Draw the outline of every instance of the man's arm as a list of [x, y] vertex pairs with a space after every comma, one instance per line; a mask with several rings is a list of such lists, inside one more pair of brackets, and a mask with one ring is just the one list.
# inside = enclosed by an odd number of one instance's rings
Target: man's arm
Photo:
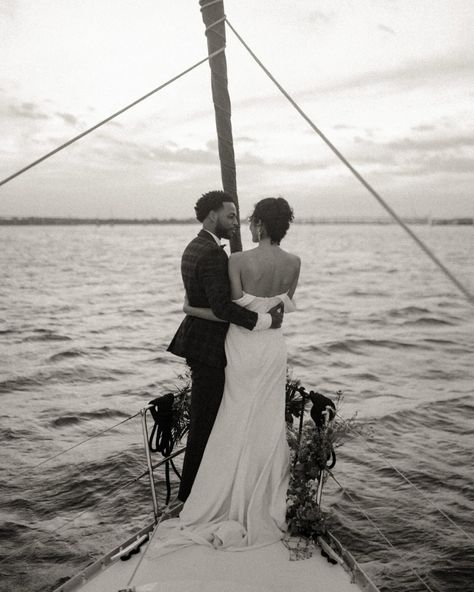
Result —
[[185, 296], [185, 301], [183, 305], [183, 311], [186, 315], [190, 316], [194, 316], [205, 320], [209, 320], [215, 322], [220, 322], [225, 323], [226, 321], [217, 317], [213, 312], [211, 308], [195, 307], [190, 305], [186, 294]]
[[199, 276], [213, 313], [220, 319], [242, 326], [250, 330], [261, 330], [281, 327], [283, 316], [283, 308], [281, 304], [275, 306], [266, 314], [257, 314], [232, 302], [229, 285], [227, 257], [224, 253], [219, 251], [208, 256], [201, 260]]

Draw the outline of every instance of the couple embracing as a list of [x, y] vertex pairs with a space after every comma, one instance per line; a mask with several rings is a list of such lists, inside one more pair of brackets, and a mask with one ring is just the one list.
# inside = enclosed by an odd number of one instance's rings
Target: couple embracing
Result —
[[299, 277], [300, 258], [281, 249], [280, 243], [293, 219], [292, 209], [284, 198], [267, 198], [259, 201], [249, 219], [252, 238], [257, 248], [227, 256], [220, 244], [220, 238], [229, 238], [238, 226], [237, 212], [231, 197], [222, 191], [212, 191], [200, 197], [195, 206], [196, 216], [203, 228], [186, 248], [182, 257], [181, 271], [186, 292], [185, 318], [168, 348], [170, 352], [185, 358], [191, 370], [192, 383], [189, 432], [178, 499], [185, 503], [177, 521], [168, 521], [171, 538], [179, 545], [196, 543], [232, 550], [240, 550], [271, 544], [282, 538], [285, 530], [286, 498], [289, 474], [289, 452], [286, 440], [285, 414], [286, 352], [281, 326], [283, 314], [294, 311], [293, 297]]

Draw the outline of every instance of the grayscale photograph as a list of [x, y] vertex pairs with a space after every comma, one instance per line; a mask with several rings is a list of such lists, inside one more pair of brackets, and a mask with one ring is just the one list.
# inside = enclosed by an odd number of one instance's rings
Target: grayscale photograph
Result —
[[463, 0], [0, 0], [0, 592], [469, 592], [474, 579], [474, 1]]

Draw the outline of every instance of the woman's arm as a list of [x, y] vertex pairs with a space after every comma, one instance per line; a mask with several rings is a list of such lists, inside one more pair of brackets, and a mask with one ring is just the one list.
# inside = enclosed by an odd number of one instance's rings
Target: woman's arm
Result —
[[186, 294], [185, 297], [185, 301], [183, 306], [183, 310], [186, 315], [192, 316], [206, 320], [218, 322], [226, 322], [215, 315], [210, 308], [194, 307], [190, 305]]
[[297, 265], [295, 270], [295, 274], [291, 285], [288, 291], [288, 296], [291, 298], [289, 299], [293, 298], [298, 282], [300, 273], [301, 263], [301, 259], [298, 257], [296, 257], [297, 263]]

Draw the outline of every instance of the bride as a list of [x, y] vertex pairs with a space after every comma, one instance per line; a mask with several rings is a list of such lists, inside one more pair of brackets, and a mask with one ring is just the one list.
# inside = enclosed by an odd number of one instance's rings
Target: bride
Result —
[[[165, 548], [196, 543], [231, 550], [240, 550], [272, 544], [283, 537], [285, 530], [286, 501], [289, 473], [289, 451], [286, 439], [285, 415], [286, 349], [281, 329], [254, 332], [231, 323], [225, 342], [226, 366], [223, 398], [190, 494], [177, 520], [168, 520], [159, 527]], [[287, 313], [295, 310], [293, 299], [299, 276], [300, 258], [281, 249], [280, 244], [293, 219], [293, 211], [284, 198], [266, 198], [258, 202], [249, 220], [252, 241], [258, 245], [250, 250], [232, 254], [229, 260], [229, 275], [233, 302], [258, 313], [264, 313], [280, 302]], [[185, 303], [184, 313], [221, 323], [210, 309], [197, 308]]]

